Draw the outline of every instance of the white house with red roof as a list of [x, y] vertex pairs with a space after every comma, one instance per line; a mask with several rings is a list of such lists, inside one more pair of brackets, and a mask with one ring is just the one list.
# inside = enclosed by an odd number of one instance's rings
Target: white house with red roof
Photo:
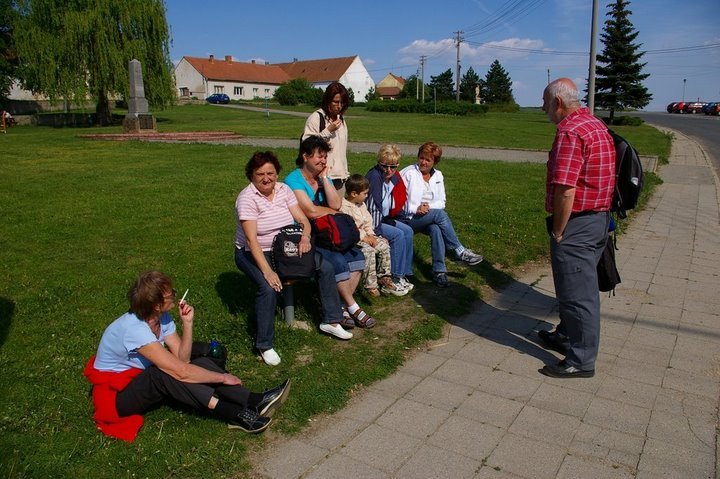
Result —
[[184, 56], [176, 66], [174, 72], [177, 91], [180, 98], [195, 98], [204, 99], [215, 93], [223, 93], [228, 95], [231, 100], [249, 100], [257, 98], [271, 98], [278, 87], [283, 83], [296, 78], [305, 78], [316, 87], [323, 89], [333, 81], [339, 81], [348, 88], [352, 88], [356, 101], [363, 101], [370, 89], [375, 87], [374, 82], [358, 56], [293, 62], [276, 64], [249, 62], [238, 62], [228, 55], [222, 61], [211, 55], [206, 58]]

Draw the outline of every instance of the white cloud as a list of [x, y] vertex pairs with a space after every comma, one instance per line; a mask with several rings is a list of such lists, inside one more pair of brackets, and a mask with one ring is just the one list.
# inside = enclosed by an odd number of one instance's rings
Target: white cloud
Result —
[[[460, 48], [461, 64], [483, 65], [492, 63], [496, 59], [501, 61], [528, 57], [528, 53], [522, 50], [532, 49], [536, 50], [545, 48], [542, 40], [534, 39], [509, 38], [504, 40], [488, 42], [481, 45], [476, 45], [462, 41]], [[421, 55], [426, 55], [429, 60], [438, 59], [442, 62], [453, 63], [457, 57], [455, 39], [449, 38], [437, 41], [417, 40], [397, 51], [401, 56], [400, 62], [405, 65], [418, 64]]]

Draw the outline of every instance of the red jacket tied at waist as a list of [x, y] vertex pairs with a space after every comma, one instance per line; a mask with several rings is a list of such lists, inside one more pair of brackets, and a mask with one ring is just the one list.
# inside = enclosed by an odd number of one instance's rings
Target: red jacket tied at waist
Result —
[[134, 441], [143, 423], [143, 416], [137, 415], [119, 417], [115, 405], [117, 393], [122, 390], [138, 375], [144, 370], [132, 368], [122, 372], [100, 371], [94, 367], [95, 355], [88, 362], [84, 370], [84, 374], [93, 386], [92, 397], [95, 409], [94, 418], [97, 428], [106, 435], [130, 442]]

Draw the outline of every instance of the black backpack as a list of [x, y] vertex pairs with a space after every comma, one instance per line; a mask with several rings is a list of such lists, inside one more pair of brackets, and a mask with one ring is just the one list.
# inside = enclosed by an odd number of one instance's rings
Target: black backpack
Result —
[[598, 289], [602, 292], [608, 292], [614, 294], [614, 290], [617, 285], [621, 283], [621, 279], [617, 267], [615, 257], [615, 251], [617, 248], [614, 234], [608, 235], [607, 242], [597, 266]]
[[615, 176], [616, 182], [611, 205], [611, 211], [616, 213], [619, 219], [627, 217], [627, 211], [636, 207], [642, 190], [644, 181], [642, 165], [637, 151], [625, 139], [618, 135], [613, 130], [608, 130], [613, 139], [616, 153], [616, 169]]
[[316, 269], [314, 256], [315, 250], [312, 246], [309, 252], [299, 255], [299, 244], [302, 237], [303, 230], [302, 225], [292, 224], [282, 228], [273, 240], [271, 254], [273, 270], [277, 273], [281, 280], [309, 279], [313, 277]]

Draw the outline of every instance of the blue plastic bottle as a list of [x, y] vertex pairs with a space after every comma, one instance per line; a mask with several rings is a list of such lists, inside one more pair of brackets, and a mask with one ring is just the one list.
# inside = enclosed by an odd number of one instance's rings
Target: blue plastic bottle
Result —
[[215, 358], [221, 358], [222, 356], [222, 351], [221, 347], [219, 343], [216, 339], [212, 339], [210, 343], [209, 356]]

